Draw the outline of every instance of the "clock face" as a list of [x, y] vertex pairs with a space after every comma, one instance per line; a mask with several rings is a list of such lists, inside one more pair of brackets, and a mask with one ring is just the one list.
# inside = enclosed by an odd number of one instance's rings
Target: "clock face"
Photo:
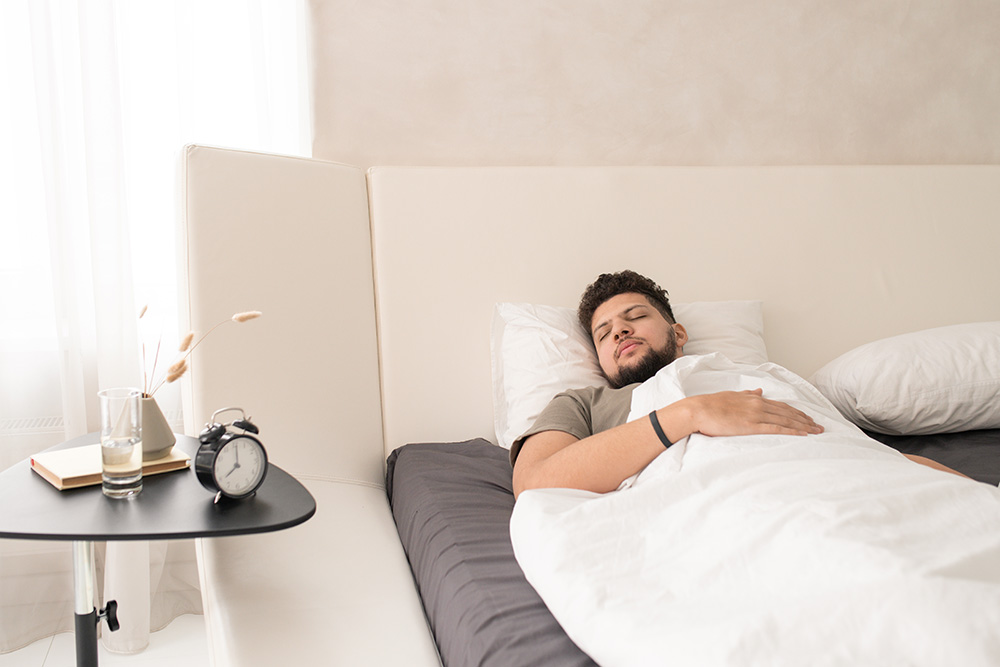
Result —
[[248, 437], [237, 437], [226, 442], [216, 455], [214, 467], [214, 477], [220, 491], [229, 496], [240, 496], [247, 495], [258, 487], [265, 474], [267, 462], [263, 448], [257, 441]]

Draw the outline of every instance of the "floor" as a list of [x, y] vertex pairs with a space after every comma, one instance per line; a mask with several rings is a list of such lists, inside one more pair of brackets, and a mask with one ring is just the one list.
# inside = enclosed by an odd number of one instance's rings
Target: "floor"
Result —
[[[187, 667], [209, 667], [209, 660], [204, 620], [201, 615], [184, 615], [177, 618], [163, 630], [151, 634], [149, 646], [140, 653], [128, 655], [110, 653], [99, 643], [99, 664], [103, 667], [173, 667], [179, 663]], [[34, 643], [20, 650], [0, 655], [0, 667], [63, 667], [76, 664], [74, 635], [70, 633], [61, 633]]]

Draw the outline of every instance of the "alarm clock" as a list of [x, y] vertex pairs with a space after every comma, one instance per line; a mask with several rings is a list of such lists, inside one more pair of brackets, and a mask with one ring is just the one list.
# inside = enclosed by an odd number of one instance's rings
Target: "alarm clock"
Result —
[[[214, 413], [199, 437], [200, 445], [195, 456], [194, 469], [199, 482], [207, 489], [216, 493], [215, 502], [223, 498], [242, 499], [253, 495], [264, 480], [268, 465], [266, 450], [256, 435], [260, 430], [250, 422], [241, 408], [224, 408]], [[241, 417], [225, 424], [215, 421], [219, 414], [238, 410]]]

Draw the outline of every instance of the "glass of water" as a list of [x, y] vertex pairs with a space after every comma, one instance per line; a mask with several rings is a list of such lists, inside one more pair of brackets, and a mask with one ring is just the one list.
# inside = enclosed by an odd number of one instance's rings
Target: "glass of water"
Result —
[[116, 388], [99, 391], [101, 418], [102, 490], [106, 496], [114, 498], [127, 498], [142, 492], [141, 392], [134, 388]]

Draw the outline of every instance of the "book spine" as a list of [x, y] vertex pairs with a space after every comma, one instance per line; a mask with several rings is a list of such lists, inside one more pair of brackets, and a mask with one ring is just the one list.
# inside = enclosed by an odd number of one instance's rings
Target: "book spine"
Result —
[[36, 463], [35, 459], [31, 457], [30, 464], [32, 469], [44, 479], [53, 485], [56, 489], [63, 490], [64, 487], [61, 479], [42, 466]]

